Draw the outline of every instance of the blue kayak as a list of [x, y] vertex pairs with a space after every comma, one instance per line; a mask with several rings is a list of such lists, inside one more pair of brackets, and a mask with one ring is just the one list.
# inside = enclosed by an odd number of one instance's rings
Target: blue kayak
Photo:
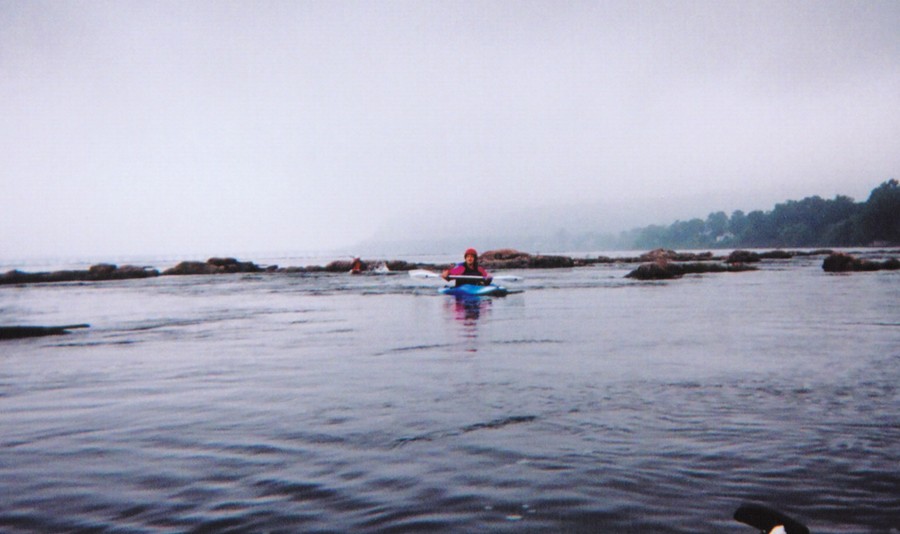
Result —
[[489, 285], [475, 285], [467, 284], [454, 287], [445, 287], [438, 290], [441, 294], [465, 297], [496, 296], [506, 296], [509, 292], [505, 287], [499, 286], [493, 284]]

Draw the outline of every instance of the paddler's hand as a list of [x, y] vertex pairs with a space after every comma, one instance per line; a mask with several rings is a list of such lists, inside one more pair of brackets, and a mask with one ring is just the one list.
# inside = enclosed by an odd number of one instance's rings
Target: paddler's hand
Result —
[[492, 282], [493, 278], [489, 276], [485, 278], [484, 279], [484, 285], [490, 285]]
[[449, 281], [449, 269], [445, 269], [442, 273], [441, 276], [444, 280]]

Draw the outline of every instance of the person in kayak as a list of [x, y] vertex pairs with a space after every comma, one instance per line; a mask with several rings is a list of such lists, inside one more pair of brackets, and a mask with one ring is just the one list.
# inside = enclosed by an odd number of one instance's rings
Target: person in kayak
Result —
[[465, 251], [464, 256], [465, 261], [443, 271], [442, 278], [449, 281], [451, 276], [470, 276], [481, 277], [481, 281], [475, 280], [467, 280], [455, 279], [457, 287], [468, 284], [475, 285], [490, 285], [493, 279], [486, 270], [478, 265], [478, 255], [475, 249], [470, 248]]

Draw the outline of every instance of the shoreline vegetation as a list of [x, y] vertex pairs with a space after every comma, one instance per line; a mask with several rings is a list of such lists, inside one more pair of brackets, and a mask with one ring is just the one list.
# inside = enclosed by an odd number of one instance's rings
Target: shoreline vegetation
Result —
[[[640, 264], [625, 276], [640, 280], [676, 279], [687, 274], [752, 271], [757, 269], [753, 264], [766, 260], [785, 260], [806, 256], [825, 256], [822, 269], [828, 272], [844, 272], [890, 270], [900, 270], [900, 260], [894, 257], [879, 261], [858, 258], [850, 254], [824, 249], [805, 251], [778, 249], [766, 252], [736, 250], [726, 255], [715, 255], [711, 252], [685, 253], [659, 248], [635, 257], [613, 257], [601, 256], [580, 258], [557, 255], [536, 255], [512, 249], [501, 249], [484, 252], [480, 259], [482, 265], [491, 270], [572, 268], [603, 264]], [[313, 265], [298, 267], [261, 266], [249, 261], [239, 261], [234, 258], [210, 258], [206, 262], [184, 261], [169, 269], [161, 271], [153, 267], [101, 263], [84, 270], [67, 270], [31, 273], [15, 270], [0, 274], [0, 285], [17, 285], [68, 282], [92, 282], [172, 276], [207, 275], [249, 273], [293, 274], [298, 273], [350, 273], [353, 261], [337, 260], [323, 266]], [[360, 273], [381, 274], [391, 272], [404, 272], [416, 269], [442, 270], [445, 264], [417, 263], [400, 260], [361, 260]], [[877, 252], [900, 255], [900, 249], [886, 249]]]
[[701, 250], [710, 248], [747, 249], [847, 247], [885, 247], [900, 244], [900, 182], [892, 178], [873, 189], [865, 202], [856, 202], [850, 197], [839, 195], [830, 201], [814, 195], [795, 202], [791, 200], [778, 204], [770, 211], [755, 210], [748, 213], [738, 210], [729, 215], [722, 211], [710, 213], [705, 219], [699, 218], [676, 222], [668, 226], [654, 225], [623, 232], [618, 237], [582, 236], [573, 237], [577, 243], [567, 243], [571, 250], [600, 250], [607, 248], [646, 250], [659, 247]]

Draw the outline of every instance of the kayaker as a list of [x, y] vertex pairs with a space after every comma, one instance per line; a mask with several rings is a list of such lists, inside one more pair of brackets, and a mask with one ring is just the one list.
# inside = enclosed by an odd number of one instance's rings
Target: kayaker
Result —
[[443, 271], [442, 278], [449, 281], [451, 276], [472, 276], [481, 277], [480, 281], [464, 280], [456, 279], [456, 287], [468, 284], [475, 285], [489, 285], [493, 279], [486, 270], [478, 265], [478, 255], [476, 249], [470, 248], [465, 251], [464, 256], [465, 261]]

